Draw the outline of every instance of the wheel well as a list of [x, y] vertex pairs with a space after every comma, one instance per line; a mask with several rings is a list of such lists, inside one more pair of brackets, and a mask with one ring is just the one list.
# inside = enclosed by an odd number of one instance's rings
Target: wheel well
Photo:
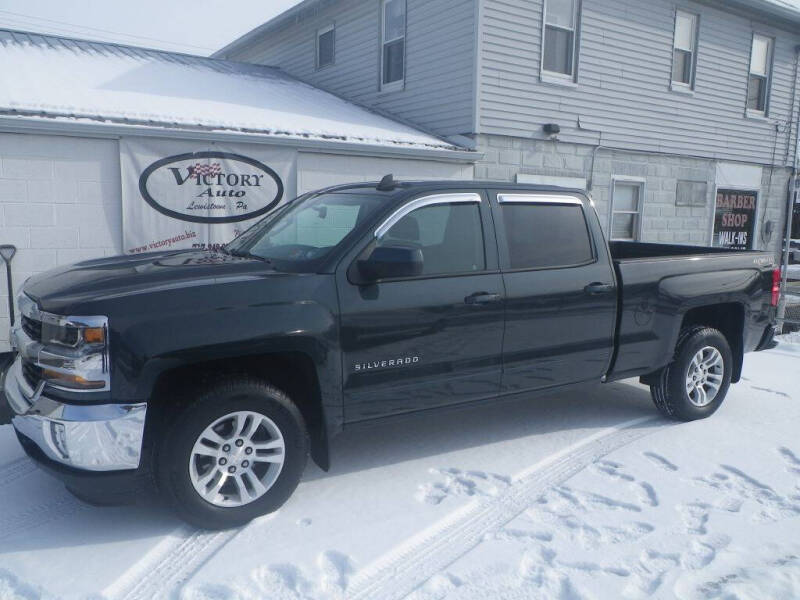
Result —
[[730, 346], [734, 359], [732, 378], [733, 383], [738, 382], [741, 376], [743, 355], [744, 307], [737, 303], [724, 303], [690, 309], [684, 316], [681, 329], [698, 325], [711, 327], [720, 331], [726, 338]]
[[289, 396], [299, 409], [307, 426], [311, 444], [311, 454], [314, 461], [325, 471], [329, 468], [328, 442], [319, 384], [315, 365], [308, 355], [298, 352], [248, 356], [195, 363], [179, 367], [162, 373], [157, 380], [152, 394], [157, 410], [166, 410], [168, 398], [170, 407], [181, 406], [191, 401], [184, 391], [223, 375], [243, 375], [263, 380], [278, 388]]

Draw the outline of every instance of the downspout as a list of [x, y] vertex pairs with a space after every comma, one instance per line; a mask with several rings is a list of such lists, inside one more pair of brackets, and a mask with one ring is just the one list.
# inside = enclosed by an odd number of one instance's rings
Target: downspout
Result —
[[788, 182], [785, 221], [785, 233], [782, 251], [781, 284], [781, 296], [777, 313], [779, 324], [784, 319], [786, 306], [785, 293], [788, 277], [788, 266], [790, 251], [790, 245], [795, 193], [798, 176], [798, 170], [800, 158], [800, 115], [795, 119], [796, 95], [798, 84], [798, 66], [800, 62], [800, 44], [794, 48], [796, 53], [795, 61], [792, 103], [790, 107], [788, 142], [791, 146], [791, 137], [795, 122], [797, 120], [797, 130], [795, 134], [794, 155], [792, 163], [792, 171]]

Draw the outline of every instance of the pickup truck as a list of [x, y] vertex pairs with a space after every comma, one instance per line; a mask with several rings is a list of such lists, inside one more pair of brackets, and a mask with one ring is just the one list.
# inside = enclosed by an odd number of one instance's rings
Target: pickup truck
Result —
[[18, 438], [27, 453], [80, 498], [93, 503], [121, 502], [156, 489], [185, 521], [207, 529], [236, 526], [281, 507], [298, 485], [309, 455], [325, 470], [329, 467], [329, 440], [344, 428], [364, 421], [518, 394], [533, 395], [576, 384], [636, 377], [650, 386], [656, 408], [671, 419], [690, 420], [708, 417], [720, 407], [731, 383], [740, 380], [744, 353], [772, 347], [780, 280], [773, 253], [631, 242], [607, 242], [592, 201], [583, 191], [543, 186], [478, 182], [396, 182], [389, 176], [379, 183], [338, 186], [306, 194], [274, 210], [232, 242], [218, 250], [178, 250], [89, 260], [29, 278], [19, 294], [20, 323], [11, 330], [17, 355], [3, 383]]

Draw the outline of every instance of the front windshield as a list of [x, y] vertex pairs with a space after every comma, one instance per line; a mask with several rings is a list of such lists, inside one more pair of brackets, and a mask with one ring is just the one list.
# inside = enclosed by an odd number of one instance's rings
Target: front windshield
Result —
[[240, 255], [251, 255], [290, 269], [294, 266], [323, 258], [361, 223], [372, 215], [383, 202], [378, 194], [354, 193], [343, 191], [300, 197], [269, 215], [226, 246], [228, 253]]

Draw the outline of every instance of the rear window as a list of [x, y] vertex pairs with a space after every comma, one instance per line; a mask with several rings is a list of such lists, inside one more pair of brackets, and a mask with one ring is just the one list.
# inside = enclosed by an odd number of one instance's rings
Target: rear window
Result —
[[501, 203], [501, 211], [508, 247], [511, 269], [521, 269], [574, 266], [590, 262], [594, 258], [588, 229], [582, 207], [576, 204], [512, 203]]

